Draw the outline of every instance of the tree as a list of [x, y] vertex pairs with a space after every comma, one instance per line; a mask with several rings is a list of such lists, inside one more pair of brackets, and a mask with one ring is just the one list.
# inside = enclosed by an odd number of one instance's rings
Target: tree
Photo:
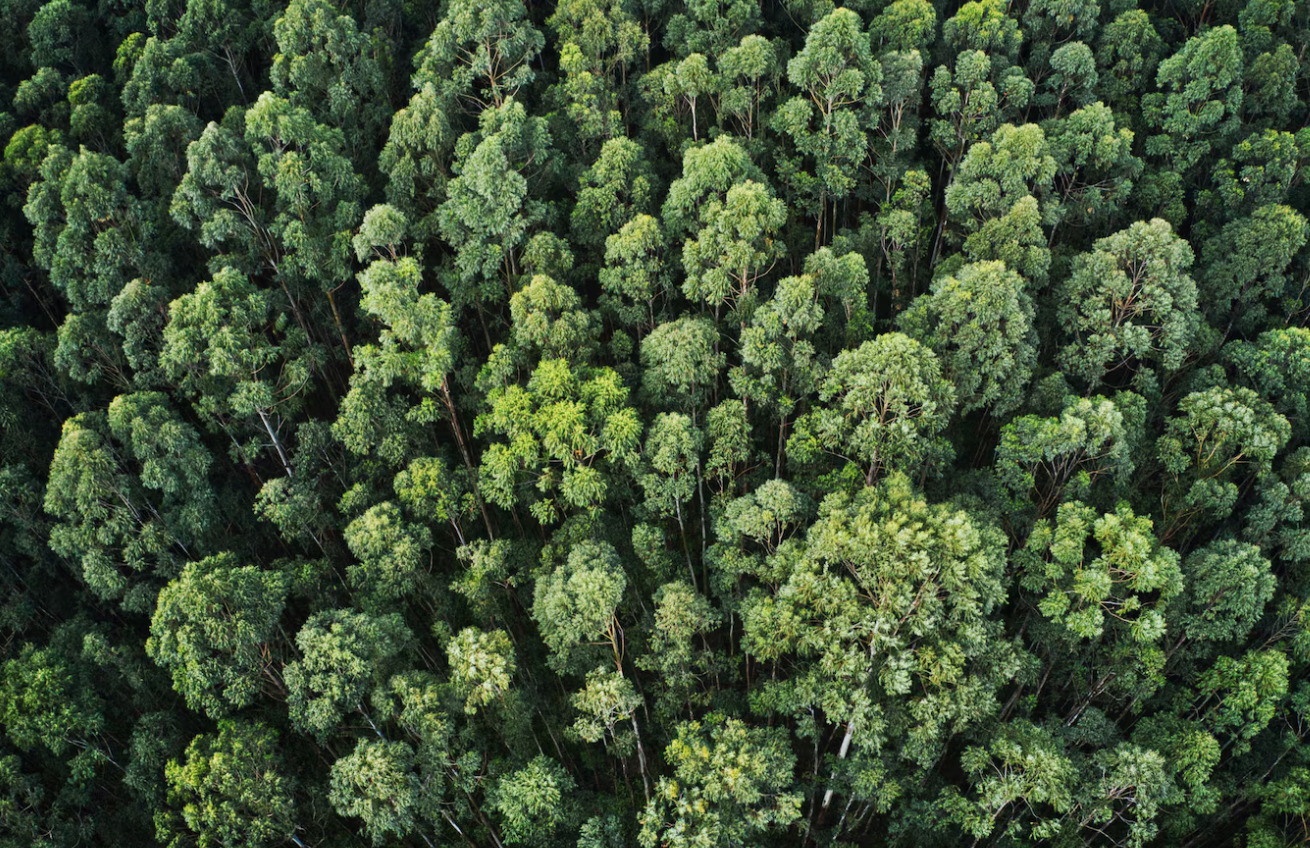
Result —
[[686, 146], [678, 140], [685, 137], [686, 125], [689, 118], [692, 146], [700, 141], [701, 115], [710, 110], [698, 110], [698, 105], [712, 107], [721, 82], [712, 69], [708, 58], [703, 53], [695, 52], [680, 59], [671, 59], [644, 76], [640, 82], [643, 98], [654, 106], [648, 118], [652, 131], [663, 135], [671, 150]]
[[265, 91], [249, 110], [231, 109], [221, 125], [212, 123], [188, 149], [188, 170], [172, 199], [172, 216], [183, 227], [197, 231], [202, 246], [228, 252], [211, 263], [211, 271], [230, 266], [250, 276], [268, 276], [281, 288], [296, 324], [308, 339], [319, 323], [310, 319], [326, 307], [336, 334], [322, 333], [314, 341], [339, 340], [348, 359], [351, 350], [334, 293], [350, 278], [349, 242], [361, 214], [358, 198], [363, 181], [353, 170], [342, 131], [316, 122], [308, 110]]
[[639, 474], [638, 481], [646, 496], [644, 506], [655, 516], [661, 518], [676, 517], [693, 583], [695, 579], [692, 565], [687, 525], [692, 518], [692, 505], [700, 488], [701, 455], [704, 441], [702, 431], [694, 425], [688, 416], [677, 413], [662, 413], [656, 417], [647, 433], [643, 449], [645, 473]]
[[1159, 63], [1165, 52], [1165, 46], [1145, 10], [1131, 9], [1123, 11], [1102, 29], [1096, 43], [1096, 56], [1099, 73], [1098, 82], [1105, 102], [1134, 127], [1141, 127], [1140, 97], [1149, 91]]
[[794, 669], [786, 680], [761, 684], [761, 698], [779, 713], [801, 715], [817, 707], [834, 729], [817, 739], [843, 736], [821, 804], [826, 808], [837, 791], [859, 804], [878, 803], [878, 754], [885, 745], [895, 758], [927, 767], [939, 758], [950, 737], [999, 710], [996, 694], [1018, 666], [1018, 656], [996, 636], [1000, 624], [992, 616], [1005, 599], [1003, 538], [998, 530], [954, 506], [927, 503], [899, 473], [850, 495], [838, 492], [826, 497], [806, 536], [806, 548], [776, 593], [753, 592], [742, 607], [744, 649], [763, 664], [794, 656]]
[[1068, 501], [1061, 505], [1053, 521], [1041, 521], [1031, 532], [1024, 550], [1016, 557], [1022, 570], [1021, 585], [1034, 596], [1036, 608], [1058, 627], [1069, 632], [1062, 638], [1100, 643], [1112, 654], [1117, 641], [1133, 643], [1131, 664], [1140, 664], [1144, 669], [1130, 676], [1123, 667], [1111, 674], [1107, 657], [1097, 655], [1095, 673], [1099, 678], [1090, 690], [1093, 697], [1114, 681], [1114, 687], [1132, 693], [1135, 687], [1153, 687], [1151, 677], [1158, 674], [1163, 657], [1157, 647], [1165, 637], [1168, 605], [1184, 588], [1178, 553], [1159, 544], [1148, 518], [1135, 515], [1127, 504], [1119, 503], [1114, 512], [1101, 515], [1080, 501]]
[[1233, 509], [1239, 495], [1238, 483], [1269, 470], [1274, 459], [1288, 439], [1290, 428], [1286, 419], [1277, 413], [1269, 403], [1248, 389], [1217, 387], [1187, 395], [1179, 404], [1179, 415], [1169, 420], [1158, 443], [1159, 458], [1165, 472], [1165, 485], [1161, 499], [1166, 539], [1176, 535], [1204, 513], [1217, 520], [1227, 516]]
[[757, 34], [744, 35], [739, 44], [724, 51], [718, 58], [723, 87], [719, 94], [718, 108], [721, 128], [743, 138], [749, 143], [759, 133], [762, 137], [767, 126], [764, 116], [765, 103], [779, 90], [783, 69], [781, 65], [778, 45]]
[[643, 339], [641, 350], [644, 389], [654, 397], [680, 401], [680, 405], [693, 415], [705, 397], [716, 394], [719, 375], [726, 359], [719, 351], [719, 335], [712, 321], [704, 317], [684, 317], [662, 324]]
[[1278, 705], [1288, 694], [1288, 657], [1277, 649], [1249, 650], [1240, 657], [1219, 656], [1211, 667], [1201, 674], [1193, 712], [1204, 726], [1240, 754], [1250, 749], [1251, 742], [1273, 719]]
[[1190, 553], [1183, 563], [1185, 593], [1183, 599], [1185, 612], [1179, 618], [1179, 641], [1238, 642], [1246, 636], [1261, 616], [1267, 603], [1272, 599], [1276, 582], [1271, 571], [1271, 564], [1256, 546], [1227, 539], [1209, 544]]
[[[784, 178], [795, 195], [817, 203], [816, 246], [822, 244], [825, 231], [831, 236], [837, 225], [825, 224], [830, 202], [848, 197], [857, 186], [855, 175], [867, 156], [866, 115], [882, 99], [881, 70], [872, 53], [869, 38], [857, 13], [847, 9], [837, 9], [813, 25], [807, 34], [805, 47], [788, 64], [788, 80], [805, 94], [781, 103], [773, 121], [774, 130], [789, 137], [798, 156], [784, 164]], [[803, 162], [813, 161], [812, 173], [805, 172]]]
[[790, 790], [795, 759], [780, 728], [754, 728], [736, 718], [720, 722], [682, 722], [664, 755], [674, 768], [675, 779], [661, 778], [641, 817], [640, 845], [649, 848], [658, 845], [680, 846], [739, 846], [788, 826], [800, 816], [800, 796]]
[[816, 391], [823, 369], [812, 338], [822, 327], [825, 315], [815, 274], [783, 278], [777, 284], [773, 297], [761, 306], [752, 317], [750, 326], [743, 328], [740, 336], [741, 366], [731, 371], [730, 380], [735, 390], [743, 399], [759, 403], [772, 411], [779, 421], [775, 471], [780, 472], [788, 423], [802, 401]]
[[1230, 26], [1218, 26], [1188, 40], [1178, 52], [1160, 62], [1157, 74], [1158, 92], [1142, 97], [1142, 109], [1149, 125], [1159, 133], [1146, 139], [1146, 152], [1167, 161], [1174, 172], [1183, 175], [1211, 152], [1213, 136], [1221, 138], [1235, 132], [1240, 125], [1243, 100], [1243, 60], [1236, 30]]
[[352, 753], [335, 761], [332, 766], [329, 798], [339, 815], [363, 819], [365, 831], [375, 845], [385, 844], [390, 835], [403, 839], [415, 829], [421, 783], [413, 771], [415, 756], [414, 748], [402, 741], [389, 742], [377, 740], [359, 739]]
[[522, 768], [500, 777], [490, 795], [489, 806], [498, 814], [506, 844], [544, 845], [560, 829], [570, 822], [569, 796], [576, 787], [574, 780], [559, 764], [545, 756], [538, 756]]
[[683, 155], [681, 176], [670, 184], [659, 220], [672, 243], [694, 232], [701, 208], [713, 198], [723, 202], [731, 187], [748, 180], [767, 185], [762, 172], [752, 161], [746, 150], [729, 137], [721, 137], [705, 145], [689, 147]]
[[623, 634], [616, 617], [617, 609], [627, 585], [627, 578], [617, 552], [610, 544], [602, 542], [583, 542], [572, 547], [565, 561], [552, 572], [539, 579], [535, 585], [532, 613], [551, 652], [550, 664], [561, 671], [575, 666], [575, 651], [584, 646], [603, 645], [610, 648], [615, 665], [621, 670], [625, 646]]
[[572, 0], [558, 5], [548, 22], [558, 35], [561, 67], [567, 75], [560, 87], [561, 98], [567, 104], [566, 113], [578, 126], [579, 134], [583, 140], [606, 139], [605, 145], [615, 141], [631, 144], [622, 134], [626, 126], [628, 109], [632, 92], [628, 90], [628, 72], [640, 55], [649, 53], [650, 35], [624, 3], [589, 0]]
[[1007, 838], [1016, 840], [1049, 838], [1061, 832], [1061, 820], [1074, 806], [1078, 779], [1077, 766], [1055, 733], [1026, 721], [1007, 722], [985, 744], [968, 747], [962, 755], [962, 764], [968, 774], [974, 797], [967, 798], [950, 788], [943, 791], [937, 804], [948, 820], [979, 841], [998, 833]]
[[1057, 164], [1051, 195], [1047, 200], [1047, 210], [1056, 219], [1050, 240], [1054, 243], [1055, 229], [1062, 225], [1091, 230], [1119, 217], [1143, 168], [1143, 162], [1132, 154], [1134, 136], [1131, 130], [1116, 126], [1116, 114], [1100, 102], [1081, 107], [1064, 118], [1047, 123], [1048, 148]]
[[819, 398], [824, 405], [800, 418], [788, 443], [788, 455], [805, 462], [822, 451], [859, 464], [869, 485], [885, 470], [915, 470], [944, 458], [949, 447], [940, 436], [955, 409], [954, 387], [942, 376], [940, 363], [929, 349], [901, 333], [888, 333], [837, 356], [821, 384]]
[[578, 177], [578, 193], [570, 217], [572, 238], [575, 242], [592, 248], [608, 257], [607, 239], [623, 231], [629, 223], [653, 211], [656, 181], [641, 145], [627, 138], [621, 137], [608, 140], [602, 145], [596, 161]]
[[898, 319], [901, 328], [936, 353], [943, 365], [943, 373], [953, 383], [961, 414], [988, 407], [994, 416], [1003, 416], [1021, 405], [1037, 359], [1034, 326], [1034, 309], [1023, 279], [998, 261], [966, 264], [955, 275], [940, 277], [933, 283], [930, 293], [915, 301]]
[[503, 697], [510, 686], [516, 671], [516, 661], [509, 635], [503, 629], [484, 632], [471, 627], [464, 629], [449, 642], [446, 649], [452, 680], [456, 688], [465, 698], [464, 711], [471, 714]]
[[94, 594], [106, 600], [117, 600], [130, 610], [146, 613], [153, 609], [160, 580], [172, 579], [195, 548], [198, 553], [216, 519], [214, 495], [206, 477], [212, 459], [192, 427], [177, 416], [161, 393], [137, 393], [116, 398], [107, 412], [83, 413], [67, 420], [51, 465], [44, 509], [60, 521], [51, 530], [50, 545], [57, 554], [80, 563], [82, 575]]
[[1252, 342], [1237, 340], [1226, 345], [1221, 352], [1225, 361], [1233, 366], [1241, 376], [1244, 383], [1258, 392], [1261, 397], [1272, 400], [1276, 410], [1288, 420], [1293, 438], [1299, 442], [1305, 439], [1310, 421], [1310, 410], [1306, 406], [1307, 391], [1303, 387], [1310, 376], [1306, 369], [1310, 362], [1306, 355], [1310, 341], [1310, 330], [1303, 328], [1289, 328], [1262, 333]]
[[1061, 366], [1093, 387], [1120, 374], [1131, 377], [1154, 363], [1167, 373], [1179, 369], [1189, 352], [1200, 325], [1195, 282], [1188, 273], [1194, 253], [1163, 219], [1137, 223], [1095, 243], [1092, 252], [1075, 257], [1072, 272], [1059, 291], [1058, 318], [1074, 338], [1061, 354]]
[[72, 663], [55, 647], [41, 647], [28, 643], [21, 647], [0, 669], [0, 714], [8, 737], [21, 751], [29, 751], [39, 745], [60, 756], [72, 748], [85, 750], [102, 744], [98, 738], [105, 728], [105, 705], [90, 686], [85, 667]]
[[642, 698], [637, 693], [630, 681], [619, 672], [601, 668], [588, 673], [585, 688], [571, 696], [571, 704], [579, 715], [571, 727], [582, 740], [593, 743], [604, 740], [607, 747], [614, 741], [617, 751], [630, 750], [630, 745], [620, 745], [619, 725], [627, 720], [636, 729], [635, 715], [637, 707], [642, 704]]
[[510, 343], [524, 359], [562, 359], [578, 365], [584, 364], [590, 360], [597, 346], [598, 328], [593, 325], [593, 313], [582, 308], [582, 300], [574, 289], [543, 274], [535, 274], [527, 284], [510, 298], [511, 331]]
[[1021, 416], [1003, 426], [997, 452], [996, 473], [1000, 483], [1009, 490], [1013, 505], [1022, 510], [1030, 504], [1036, 507], [1037, 518], [1047, 516], [1065, 499], [1088, 499], [1098, 481], [1107, 478], [1118, 486], [1126, 483], [1134, 470], [1131, 397], [1121, 399], [1121, 403], [1101, 397], [1089, 399], [1069, 399], [1059, 417]]
[[240, 845], [273, 846], [295, 838], [296, 822], [295, 781], [284, 774], [274, 731], [265, 725], [226, 718], [218, 724], [218, 734], [200, 734], [188, 745], [184, 759], [170, 761], [163, 771], [168, 782], [168, 807], [155, 815], [159, 841], [173, 848], [194, 845], [204, 848], [235, 848]]
[[636, 659], [636, 665], [657, 675], [662, 690], [657, 697], [656, 708], [662, 715], [672, 717], [707, 701], [702, 682], [713, 668], [713, 659], [707, 648], [697, 648], [695, 642], [698, 637], [704, 642], [705, 636], [720, 622], [720, 616], [706, 597], [696, 591], [693, 584], [675, 582], [662, 585], [653, 596], [656, 606], [649, 653]]
[[1092, 49], [1080, 41], [1075, 41], [1058, 47], [1050, 56], [1050, 75], [1043, 83], [1044, 93], [1035, 97], [1035, 104], [1053, 109], [1053, 116], [1058, 119], [1066, 108], [1072, 109], [1087, 106], [1096, 102], [1096, 85], [1099, 80]]
[[293, 0], [275, 23], [273, 29], [278, 51], [274, 56], [270, 75], [275, 91], [288, 98], [292, 105], [306, 108], [321, 122], [342, 130], [354, 160], [363, 159], [374, 153], [373, 143], [389, 117], [389, 85], [384, 68], [389, 62], [385, 45], [377, 35], [361, 33], [354, 19], [323, 0]]
[[892, 0], [871, 22], [869, 28], [871, 36], [876, 39], [880, 45], [888, 50], [900, 52], [927, 50], [933, 40], [936, 21], [936, 12], [926, 0]]
[[785, 206], [762, 184], [749, 181], [732, 186], [721, 203], [715, 197], [700, 208], [699, 216], [701, 225], [694, 238], [686, 240], [683, 251], [683, 265], [687, 275], [683, 284], [683, 292], [692, 302], [703, 301], [711, 307], [716, 319], [725, 305], [743, 321], [754, 299], [755, 282], [769, 273], [781, 252], [781, 246], [773, 241], [786, 219]]
[[717, 56], [738, 42], [744, 36], [760, 28], [760, 10], [755, 4], [741, 0], [693, 0], [686, 4], [685, 12], [673, 15], [666, 22], [665, 47], [680, 56], [695, 52]]
[[447, 284], [457, 313], [471, 305], [481, 310], [507, 299], [517, 287], [521, 256], [531, 229], [538, 224], [546, 210], [541, 203], [530, 196], [528, 176], [523, 173], [547, 157], [551, 141], [541, 118], [528, 118], [522, 105], [512, 99], [483, 113], [481, 132], [462, 136], [453, 170], [456, 175], [447, 186], [445, 202], [437, 209], [437, 223], [441, 235], [455, 250], [453, 278]]
[[605, 264], [597, 275], [604, 292], [600, 298], [600, 305], [623, 326], [633, 329], [640, 336], [655, 329], [658, 319], [663, 313], [662, 306], [670, 294], [669, 268], [664, 260], [668, 247], [666, 236], [655, 218], [643, 214], [634, 217], [606, 239]]
[[971, 49], [960, 52], [956, 58], [953, 72], [948, 65], [937, 66], [930, 81], [931, 98], [935, 113], [939, 116], [929, 123], [929, 137], [943, 157], [946, 167], [952, 171], [973, 144], [986, 138], [1006, 119], [1017, 115], [1026, 108], [1033, 91], [1033, 84], [1016, 68], [993, 75], [993, 59], [984, 51]]
[[266, 684], [282, 688], [274, 670], [275, 659], [272, 650], [288, 590], [286, 575], [243, 564], [230, 552], [187, 564], [180, 575], [160, 592], [146, 645], [150, 657], [173, 673], [174, 688], [185, 697], [189, 706], [218, 719], [252, 703]]
[[1250, 217], [1232, 221], [1206, 243], [1202, 253], [1206, 271], [1199, 275], [1201, 300], [1212, 323], [1225, 331], [1225, 335], [1234, 332], [1249, 333], [1271, 324], [1270, 315], [1284, 314], [1283, 306], [1294, 284], [1292, 263], [1310, 236], [1310, 226], [1301, 214], [1282, 204], [1258, 207]]
[[954, 16], [943, 23], [943, 37], [948, 46], [959, 52], [965, 50], [979, 50], [994, 54], [1012, 62], [1016, 59], [1024, 37], [1018, 21], [1006, 15], [999, 0], [974, 0], [962, 5]]
[[143, 251], [143, 246], [154, 233], [139, 201], [127, 190], [128, 168], [115, 157], [82, 149], [77, 155], [62, 146], [50, 145], [40, 166], [40, 180], [32, 183], [23, 212], [32, 226], [32, 261], [49, 272], [50, 283], [62, 294], [73, 312], [59, 333], [72, 371], [88, 382], [94, 382], [106, 371], [113, 373], [121, 390], [130, 385], [117, 364], [121, 354], [115, 350], [104, 351], [72, 340], [83, 326], [78, 319], [103, 333], [105, 307], [137, 273], [159, 270]]
[[449, 5], [425, 48], [424, 62], [431, 62], [433, 74], [449, 92], [448, 97], [457, 105], [475, 112], [502, 106], [536, 76], [531, 64], [542, 48], [545, 39], [528, 18], [527, 10], [519, 0], [499, 0], [491, 5], [461, 0]]
[[1006, 124], [996, 130], [990, 142], [980, 140], [971, 146], [946, 190], [945, 204], [951, 218], [959, 222], [965, 235], [963, 242], [965, 254], [973, 261], [999, 260], [1028, 278], [1041, 282], [1045, 280], [1050, 262], [1047, 240], [1040, 228], [1046, 216], [1036, 197], [1050, 193], [1058, 165], [1048, 151], [1044, 133], [1038, 125], [1028, 124], [1018, 127]]
[[367, 697], [376, 685], [387, 678], [395, 660], [408, 649], [412, 637], [398, 612], [376, 616], [343, 609], [317, 613], [309, 618], [295, 638], [301, 657], [285, 666], [284, 673], [292, 724], [299, 731], [325, 739], [338, 730], [341, 722], [348, 713], [359, 711], [367, 723], [371, 721], [364, 707]]
[[200, 416], [225, 432], [245, 464], [252, 464], [258, 455], [271, 447], [284, 473], [292, 477], [289, 449], [283, 441], [285, 422], [298, 414], [315, 367], [322, 362], [323, 351], [311, 343], [301, 328], [288, 326], [285, 314], [275, 318], [274, 311], [285, 302], [253, 284], [248, 276], [228, 266], [169, 305], [169, 323], [163, 328], [160, 364], [164, 374], [190, 396]]
[[[615, 372], [607, 368], [571, 368], [565, 360], [545, 360], [538, 365], [524, 386], [514, 384], [493, 388], [488, 395], [488, 411], [477, 417], [474, 436], [490, 433], [500, 437], [485, 449], [479, 469], [480, 488], [488, 500], [510, 510], [522, 500], [539, 521], [550, 524], [570, 509], [595, 509], [608, 499], [610, 473], [636, 464], [641, 425], [635, 410], [627, 404], [628, 393]], [[540, 495], [527, 494], [531, 485]]]
[[432, 544], [431, 534], [425, 526], [411, 524], [403, 519], [400, 509], [393, 502], [387, 501], [373, 506], [345, 527], [343, 535], [347, 545], [358, 561], [347, 570], [352, 585], [362, 596], [383, 599], [402, 598], [418, 587], [422, 580], [424, 569], [424, 553]]

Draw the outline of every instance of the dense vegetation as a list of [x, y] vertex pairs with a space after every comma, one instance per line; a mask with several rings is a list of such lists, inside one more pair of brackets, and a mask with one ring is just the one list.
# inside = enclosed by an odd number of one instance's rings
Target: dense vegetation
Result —
[[526, 8], [520, 0], [0, 0], [0, 846], [584, 846], [1291, 846], [1310, 841], [1310, 271], [1307, 172], [1310, 161], [1310, 4], [1303, 0], [849, 0], [568, 0]]

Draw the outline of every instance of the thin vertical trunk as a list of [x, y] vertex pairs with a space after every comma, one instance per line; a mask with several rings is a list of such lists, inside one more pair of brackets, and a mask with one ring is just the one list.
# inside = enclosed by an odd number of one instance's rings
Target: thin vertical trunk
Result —
[[[854, 721], [852, 720], [846, 724], [846, 731], [838, 753], [839, 760], [844, 760], [848, 753], [853, 738], [854, 730]], [[825, 793], [821, 811], [826, 812], [836, 791], [830, 786]], [[833, 777], [835, 780], [835, 771]]]
[[282, 445], [270, 423], [266, 413], [262, 408], [257, 412], [278, 454], [287, 476], [289, 478], [293, 477], [293, 472], [287, 455]]
[[645, 750], [634, 711], [630, 716], [630, 720], [634, 731], [639, 762], [643, 783], [645, 799], [648, 804], [651, 796], [649, 772]]
[[327, 296], [340, 337], [347, 356], [348, 361], [353, 371], [355, 367], [351, 349], [333, 294], [334, 289], [326, 291]]

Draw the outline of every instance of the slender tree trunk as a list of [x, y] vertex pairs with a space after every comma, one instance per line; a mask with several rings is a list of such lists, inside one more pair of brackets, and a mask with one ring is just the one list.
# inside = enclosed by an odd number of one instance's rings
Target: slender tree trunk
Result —
[[[844, 760], [847, 756], [854, 732], [854, 719], [847, 722], [845, 734], [838, 753], [839, 760]], [[821, 811], [826, 812], [835, 793], [835, 789], [830, 786], [825, 793]], [[831, 779], [835, 779], [835, 771]]]
[[634, 732], [640, 768], [643, 782], [646, 803], [650, 803], [651, 795], [649, 772], [645, 750], [634, 710], [630, 715], [630, 719]]
[[355, 367], [351, 349], [333, 293], [336, 289], [329, 289], [326, 293], [341, 340], [347, 356], [348, 361], [353, 371]]
[[282, 445], [270, 423], [267, 414], [263, 409], [259, 409], [257, 412], [267, 432], [270, 437], [288, 478], [292, 478], [294, 475], [287, 455]]

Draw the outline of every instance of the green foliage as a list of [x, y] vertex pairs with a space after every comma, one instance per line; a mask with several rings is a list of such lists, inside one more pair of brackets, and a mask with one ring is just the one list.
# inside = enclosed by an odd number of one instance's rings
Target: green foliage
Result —
[[622, 659], [622, 631], [615, 616], [628, 581], [615, 548], [606, 543], [588, 541], [574, 546], [563, 563], [552, 572], [536, 581], [532, 609], [543, 639], [552, 652], [551, 663], [562, 669], [570, 667], [578, 648], [598, 644], [611, 646], [616, 664]]
[[1123, 503], [1114, 512], [1102, 515], [1079, 501], [1070, 501], [1060, 506], [1054, 522], [1043, 521], [1033, 530], [1019, 559], [1023, 570], [1022, 587], [1038, 596], [1037, 607], [1041, 614], [1067, 629], [1075, 638], [1102, 640], [1108, 625], [1136, 642], [1155, 642], [1165, 634], [1167, 602], [1181, 591], [1183, 583], [1177, 553], [1158, 544], [1149, 519], [1136, 515]]
[[235, 848], [242, 845], [262, 847], [280, 844], [293, 836], [296, 826], [295, 781], [283, 774], [274, 732], [265, 725], [234, 720], [220, 721], [217, 734], [198, 735], [188, 746], [183, 759], [170, 761], [165, 769], [170, 805], [178, 811], [161, 811], [155, 816], [161, 842], [170, 846], [196, 845], [202, 848]]
[[89, 689], [82, 669], [73, 666], [56, 650], [27, 644], [3, 665], [3, 687], [0, 691], [0, 711], [8, 738], [21, 750], [29, 750], [40, 744], [56, 754], [62, 754], [72, 747], [86, 747], [89, 738], [99, 733], [104, 724], [103, 706]]
[[1021, 277], [998, 261], [967, 264], [952, 276], [937, 278], [929, 294], [919, 298], [898, 320], [907, 333], [932, 349], [943, 363], [943, 371], [954, 384], [961, 414], [986, 406], [1000, 417], [1021, 405], [1025, 387], [1031, 378], [1036, 361], [1033, 305]]
[[1269, 848], [1305, 843], [1310, 810], [1310, 108], [1310, 12], [1303, 1], [757, 0], [352, 0], [0, 0], [0, 543], [0, 848], [87, 846], [753, 846]]
[[800, 816], [800, 797], [785, 790], [795, 759], [779, 729], [750, 727], [738, 719], [681, 723], [665, 754], [673, 769], [675, 779], [662, 778], [641, 817], [640, 844], [646, 848], [657, 845], [684, 846], [737, 846], [789, 825]]
[[[995, 693], [1016, 667], [1013, 649], [999, 640], [999, 622], [992, 617], [1006, 597], [1004, 542], [999, 531], [946, 504], [930, 504], [914, 492], [907, 477], [896, 474], [851, 496], [839, 493], [827, 496], [807, 534], [804, 553], [776, 593], [754, 593], [742, 610], [745, 649], [763, 662], [793, 655], [802, 663], [793, 680], [761, 686], [760, 701], [785, 714], [820, 708], [831, 722], [844, 723], [848, 744], [872, 753], [892, 739], [899, 756], [926, 766], [936, 760], [949, 737], [996, 712]], [[850, 791], [867, 802], [878, 790], [861, 785], [859, 777]]]
[[903, 334], [888, 333], [837, 356], [821, 384], [819, 400], [828, 405], [815, 410], [798, 421], [787, 451], [801, 462], [823, 451], [859, 464], [870, 483], [885, 469], [914, 470], [926, 464], [944, 459], [948, 449], [940, 434], [949, 422], [956, 401], [953, 386], [941, 375], [941, 365], [931, 350]]
[[402, 839], [413, 830], [419, 793], [422, 789], [419, 779], [412, 771], [415, 753], [407, 743], [360, 739], [352, 753], [334, 762], [331, 771], [330, 801], [340, 815], [363, 819], [365, 831], [376, 846], [385, 844], [391, 834]]
[[186, 698], [190, 707], [220, 718], [255, 701], [266, 676], [272, 677], [274, 660], [270, 647], [285, 601], [287, 582], [284, 575], [241, 564], [233, 554], [225, 553], [188, 564], [181, 574], [160, 592], [146, 649], [157, 663], [171, 671], [175, 689]]
[[[544, 360], [533, 372], [525, 386], [511, 385], [492, 389], [488, 396], [489, 410], [476, 420], [475, 436], [489, 431], [504, 440], [492, 443], [484, 453], [478, 475], [487, 499], [507, 509], [523, 501], [538, 519], [546, 522], [569, 509], [596, 509], [605, 502], [609, 489], [608, 473], [635, 465], [641, 426], [635, 411], [627, 405], [628, 390], [609, 368], [571, 368], [565, 360]], [[538, 497], [530, 494], [531, 488], [542, 494]]]
[[[848, 196], [855, 187], [854, 175], [866, 156], [867, 139], [862, 126], [865, 111], [882, 99], [881, 70], [872, 53], [869, 39], [857, 14], [849, 9], [837, 9], [813, 25], [807, 34], [805, 47], [787, 64], [788, 79], [802, 94], [781, 104], [773, 121], [774, 130], [789, 137], [799, 158], [784, 163], [782, 174], [798, 194], [814, 196], [819, 202], [819, 219], [825, 214], [824, 205], [830, 198], [839, 199]], [[806, 160], [813, 162], [811, 173], [804, 170]]]
[[1021, 416], [1002, 427], [1000, 444], [997, 449], [996, 472], [1000, 482], [1011, 494], [1016, 506], [1022, 507], [1029, 502], [1036, 506], [1039, 517], [1047, 515], [1066, 497], [1086, 498], [1097, 481], [1108, 476], [1120, 483], [1125, 482], [1134, 469], [1128, 425], [1123, 412], [1113, 400], [1098, 399], [1072, 399], [1058, 417]]
[[522, 768], [499, 778], [490, 798], [491, 805], [500, 819], [505, 840], [508, 844], [523, 844], [534, 845], [549, 844], [550, 837], [570, 820], [568, 797], [576, 784], [558, 763], [544, 756], [538, 756]]
[[970, 147], [945, 195], [945, 204], [951, 216], [960, 221], [965, 235], [963, 246], [966, 256], [974, 261], [998, 260], [1027, 277], [1040, 282], [1045, 280], [1050, 262], [1049, 252], [1040, 227], [1043, 215], [1035, 195], [1044, 195], [1050, 191], [1057, 167], [1055, 160], [1047, 151], [1045, 135], [1039, 126], [1031, 124], [1016, 127], [1006, 124], [995, 131], [990, 142], [980, 141]]
[[1093, 387], [1115, 372], [1133, 375], [1149, 364], [1158, 364], [1165, 372], [1177, 370], [1190, 351], [1199, 323], [1196, 285], [1188, 273], [1194, 255], [1188, 244], [1172, 232], [1168, 223], [1156, 218], [1149, 223], [1141, 222], [1096, 242], [1093, 251], [1076, 257], [1071, 274], [1060, 291], [1059, 319], [1073, 336], [1073, 342], [1064, 348], [1061, 365]]
[[1169, 421], [1158, 443], [1159, 457], [1166, 473], [1166, 487], [1161, 501], [1170, 534], [1206, 511], [1220, 519], [1231, 511], [1239, 494], [1238, 484], [1253, 475], [1268, 471], [1273, 458], [1287, 441], [1290, 428], [1285, 418], [1277, 413], [1270, 404], [1248, 389], [1215, 388], [1187, 395], [1179, 404], [1179, 415]]
[[451, 679], [457, 689], [466, 696], [465, 711], [471, 714], [503, 697], [510, 686], [516, 670], [516, 663], [510, 639], [504, 631], [481, 632], [473, 628], [464, 628], [447, 646], [447, 656], [451, 672]]
[[51, 529], [50, 544], [58, 554], [80, 563], [84, 580], [96, 595], [140, 612], [149, 612], [159, 587], [154, 581], [173, 578], [192, 546], [204, 539], [213, 519], [213, 495], [204, 475], [211, 459], [193, 429], [170, 410], [162, 394], [140, 393], [117, 397], [108, 412], [83, 413], [67, 420], [52, 462], [44, 509], [60, 521]]
[[399, 614], [393, 613], [376, 617], [348, 610], [333, 610], [316, 614], [307, 621], [295, 638], [301, 657], [287, 665], [283, 671], [292, 723], [300, 731], [324, 738], [337, 731], [346, 714], [355, 711], [363, 712], [367, 697], [376, 683], [385, 679], [390, 666], [406, 649], [412, 637]]

